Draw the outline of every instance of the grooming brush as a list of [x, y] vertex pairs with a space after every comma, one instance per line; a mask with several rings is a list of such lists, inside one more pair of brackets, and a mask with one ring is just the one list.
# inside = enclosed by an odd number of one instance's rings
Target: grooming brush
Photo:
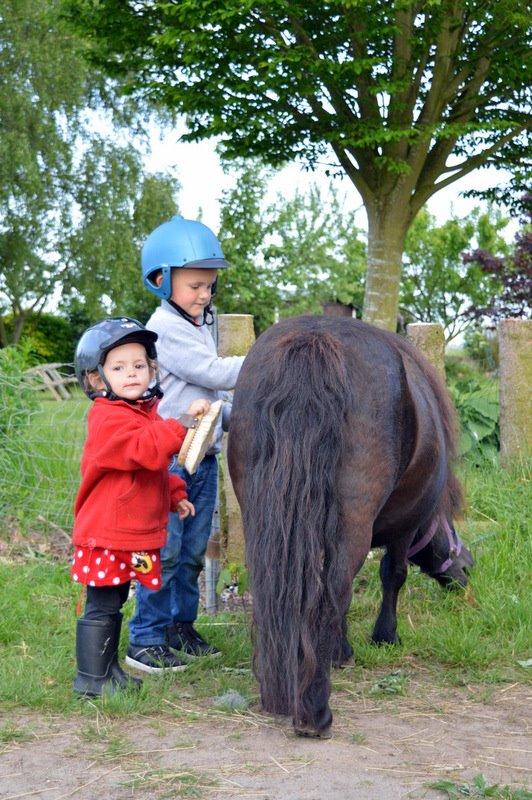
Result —
[[221, 414], [223, 401], [219, 400], [212, 403], [208, 411], [201, 417], [197, 427], [188, 429], [187, 433], [180, 450], [177, 459], [178, 464], [184, 467], [190, 475], [194, 474], [211, 444], [216, 426]]

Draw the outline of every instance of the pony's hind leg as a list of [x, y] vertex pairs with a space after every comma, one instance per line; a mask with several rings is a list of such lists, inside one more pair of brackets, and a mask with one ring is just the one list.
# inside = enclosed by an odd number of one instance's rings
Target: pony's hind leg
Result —
[[397, 602], [399, 591], [406, 580], [408, 568], [406, 555], [408, 547], [404, 539], [388, 545], [387, 550], [380, 563], [380, 575], [383, 595], [380, 611], [372, 635], [372, 640], [378, 644], [394, 644], [398, 642], [397, 631]]
[[331, 734], [332, 714], [329, 704], [330, 688], [330, 663], [327, 659], [326, 653], [323, 652], [323, 640], [318, 647], [318, 662], [316, 672], [309, 687], [303, 693], [299, 707], [293, 719], [294, 732], [300, 736], [316, 738], [330, 738]]
[[332, 655], [332, 665], [335, 667], [340, 667], [349, 662], [354, 653], [353, 649], [347, 638], [347, 620], [345, 614], [342, 620], [342, 629], [340, 638], [333, 650]]

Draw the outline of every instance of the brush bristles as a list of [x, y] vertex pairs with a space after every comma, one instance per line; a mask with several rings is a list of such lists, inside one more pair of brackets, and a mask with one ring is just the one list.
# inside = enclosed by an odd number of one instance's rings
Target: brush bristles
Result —
[[212, 442], [213, 435], [222, 409], [222, 401], [219, 400], [212, 403], [208, 411], [202, 418], [197, 427], [188, 431], [178, 456], [178, 461], [179, 465], [184, 466], [189, 474], [194, 474], [198, 466], [201, 462]]

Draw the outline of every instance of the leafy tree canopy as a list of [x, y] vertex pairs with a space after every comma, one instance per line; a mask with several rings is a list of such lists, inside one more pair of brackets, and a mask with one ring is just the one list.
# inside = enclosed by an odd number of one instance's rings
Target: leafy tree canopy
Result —
[[190, 141], [216, 135], [228, 156], [257, 156], [274, 165], [301, 156], [312, 166], [324, 159], [347, 174], [362, 197], [368, 216], [368, 273], [365, 298], [365, 318], [384, 327], [395, 327], [402, 253], [408, 228], [423, 205], [435, 193], [479, 167], [491, 165], [527, 172], [525, 133], [530, 117], [530, 18], [521, 0], [432, 0], [422, 3], [411, 0], [244, 0], [156, 0], [125, 3], [121, 0], [64, 0], [72, 22], [91, 37], [91, 58], [114, 76], [121, 76], [130, 90], [172, 110], [186, 114]]
[[484, 212], [476, 209], [464, 219], [453, 217], [441, 225], [437, 225], [433, 216], [425, 210], [421, 210], [407, 234], [400, 304], [407, 319], [422, 322], [438, 322], [443, 326], [447, 341], [451, 341], [471, 324], [471, 308], [481, 308], [501, 289], [501, 281], [497, 275], [484, 272], [479, 264], [472, 259], [465, 264], [463, 257], [464, 251], [472, 246], [487, 248], [501, 256], [507, 253], [508, 246], [501, 234], [509, 221], [497, 211], [490, 208]]
[[[112, 109], [116, 126], [112, 136], [116, 137], [120, 125], [139, 120], [139, 108], [118, 101], [114, 85], [85, 60], [83, 43], [65, 25], [59, 14], [59, 0], [5, 0], [0, 16], [0, 105], [3, 113], [0, 128], [0, 347], [19, 341], [24, 324], [32, 314], [41, 312], [49, 300], [63, 295], [63, 308], [82, 292], [86, 315], [93, 317], [126, 302], [134, 306], [138, 299], [132, 284], [140, 286], [137, 245], [141, 236], [175, 210], [176, 179], [166, 176], [144, 176], [140, 155], [131, 145], [121, 146], [110, 137], [105, 139], [90, 132], [90, 113], [96, 109]], [[5, 315], [9, 315], [9, 325], [4, 324]], [[131, 276], [136, 267], [135, 281]]]
[[463, 263], [469, 270], [472, 266], [480, 271], [483, 280], [496, 287], [481, 303], [475, 303], [468, 309], [469, 317], [481, 325], [488, 320], [488, 327], [494, 328], [497, 322], [505, 318], [519, 318], [530, 319], [532, 315], [530, 302], [532, 295], [532, 194], [527, 194], [519, 200], [522, 210], [521, 227], [516, 235], [514, 246], [511, 252], [501, 256], [491, 242], [481, 243], [475, 251], [463, 253]]
[[232, 268], [220, 273], [216, 305], [220, 313], [251, 313], [258, 333], [281, 316], [303, 313], [321, 313], [324, 302], [335, 301], [361, 309], [365, 266], [365, 244], [357, 235], [353, 212], [346, 212], [334, 190], [326, 197], [313, 185], [305, 195], [298, 193], [290, 200], [278, 195], [270, 205], [264, 202], [271, 173], [257, 164], [242, 166], [235, 188], [225, 192], [222, 199], [220, 241]]

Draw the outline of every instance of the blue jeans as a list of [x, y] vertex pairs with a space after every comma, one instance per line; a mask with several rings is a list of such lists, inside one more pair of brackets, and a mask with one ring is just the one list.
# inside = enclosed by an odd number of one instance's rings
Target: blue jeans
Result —
[[195, 505], [195, 517], [190, 516], [181, 521], [177, 513], [169, 514], [167, 543], [161, 551], [162, 585], [160, 591], [152, 591], [137, 583], [136, 590], [136, 611], [130, 622], [130, 643], [137, 646], [159, 645], [166, 643], [166, 630], [174, 621], [193, 622], [197, 617], [199, 601], [198, 578], [204, 564], [204, 556], [211, 530], [217, 490], [218, 470], [216, 455], [207, 455], [200, 464], [195, 474], [191, 476], [173, 460], [169, 471], [183, 478], [187, 484], [188, 499]]

